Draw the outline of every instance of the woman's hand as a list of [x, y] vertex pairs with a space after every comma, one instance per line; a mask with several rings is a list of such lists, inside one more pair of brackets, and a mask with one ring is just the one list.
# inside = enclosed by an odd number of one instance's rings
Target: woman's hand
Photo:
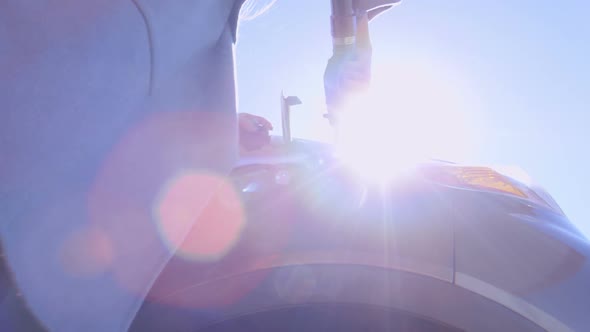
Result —
[[369, 33], [369, 20], [367, 14], [358, 14], [357, 19], [357, 30], [355, 47], [348, 50], [337, 52], [329, 59], [324, 76], [324, 82], [326, 102], [328, 110], [328, 114], [331, 122], [335, 121], [335, 115], [345, 107], [347, 100], [356, 95], [367, 90], [371, 79], [371, 71], [372, 49]]
[[240, 132], [244, 131], [245, 132], [252, 133], [257, 132], [261, 130], [269, 131], [273, 129], [272, 125], [269, 121], [262, 117], [254, 115], [247, 113], [239, 113], [238, 116], [239, 124], [239, 128]]
[[239, 113], [238, 118], [239, 132], [240, 146], [244, 149], [249, 151], [259, 149], [270, 143], [270, 138], [269, 131], [273, 129], [272, 124], [267, 120], [265, 118], [247, 113]]

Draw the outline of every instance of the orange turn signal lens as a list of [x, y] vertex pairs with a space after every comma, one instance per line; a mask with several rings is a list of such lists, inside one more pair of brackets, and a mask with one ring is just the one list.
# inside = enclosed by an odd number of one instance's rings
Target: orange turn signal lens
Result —
[[441, 167], [434, 167], [429, 169], [425, 169], [425, 174], [428, 179], [438, 183], [454, 187], [494, 192], [512, 195], [546, 206], [552, 207], [531, 189], [525, 185], [488, 167], [466, 167], [450, 165]]

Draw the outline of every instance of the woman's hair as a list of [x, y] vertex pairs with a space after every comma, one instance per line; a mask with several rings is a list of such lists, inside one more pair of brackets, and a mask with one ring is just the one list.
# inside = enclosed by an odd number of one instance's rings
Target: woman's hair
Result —
[[240, 20], [251, 20], [259, 16], [264, 13], [273, 6], [273, 4], [278, 0], [246, 0], [246, 2], [244, 3], [240, 12]]

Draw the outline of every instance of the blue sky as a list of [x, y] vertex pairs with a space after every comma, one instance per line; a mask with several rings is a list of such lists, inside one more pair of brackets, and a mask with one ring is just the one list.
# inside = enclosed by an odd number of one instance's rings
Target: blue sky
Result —
[[[463, 141], [470, 143], [468, 148], [438, 157], [469, 163], [520, 167], [552, 194], [572, 221], [590, 238], [590, 213], [587, 192], [590, 185], [590, 50], [590, 2], [582, 1], [557, 2], [545, 0], [535, 1], [406, 1], [372, 22], [371, 26], [374, 48], [374, 73], [391, 79], [391, 102], [401, 120], [412, 115], [418, 105], [437, 119], [442, 115], [453, 120], [445, 125], [447, 132], [461, 131]], [[293, 115], [294, 136], [321, 139], [330, 137], [331, 129], [321, 117], [323, 104], [322, 74], [331, 50], [329, 27], [329, 0], [313, 1], [279, 0], [271, 10], [258, 18], [241, 24], [237, 55], [237, 64], [240, 110], [265, 116], [279, 127], [280, 121], [278, 98], [281, 89], [298, 96], [305, 102]], [[416, 105], [408, 105], [408, 95], [412, 95]]]

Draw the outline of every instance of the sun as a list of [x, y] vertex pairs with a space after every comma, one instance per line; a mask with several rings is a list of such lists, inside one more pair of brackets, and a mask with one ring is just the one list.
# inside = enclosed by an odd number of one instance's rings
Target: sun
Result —
[[375, 74], [369, 91], [351, 98], [340, 112], [337, 129], [336, 153], [343, 162], [364, 178], [375, 181], [387, 181], [410, 169], [419, 162], [432, 158], [450, 160], [461, 160], [468, 159], [471, 151], [477, 144], [479, 131], [475, 122], [477, 107], [473, 107], [475, 99], [458, 74], [426, 62], [414, 61], [406, 61], [390, 65], [381, 66], [375, 64], [373, 70]]

